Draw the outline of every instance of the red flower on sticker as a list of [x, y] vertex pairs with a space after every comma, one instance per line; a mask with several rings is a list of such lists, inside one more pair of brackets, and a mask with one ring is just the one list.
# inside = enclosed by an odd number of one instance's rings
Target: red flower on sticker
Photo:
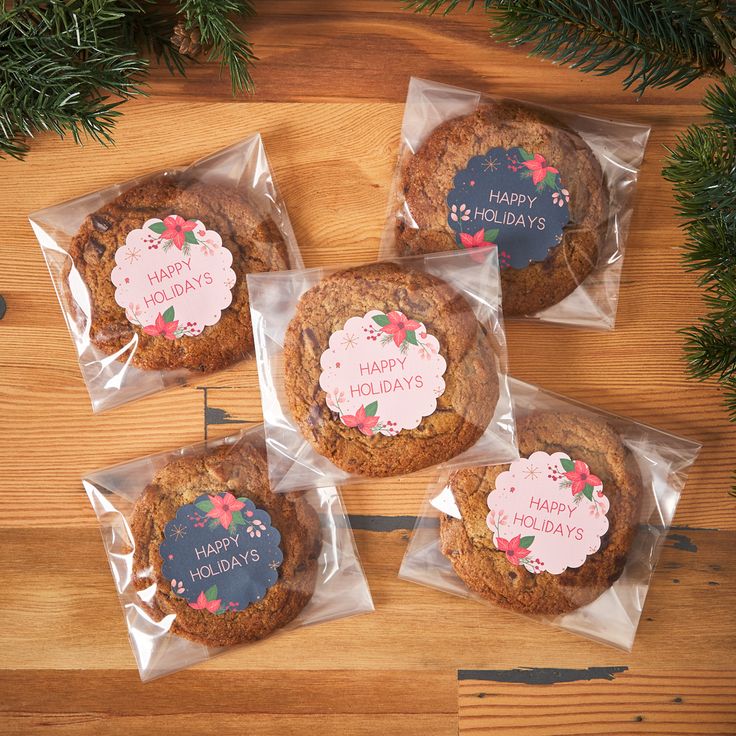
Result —
[[366, 414], [365, 407], [361, 406], [358, 410], [355, 415], [342, 415], [341, 420], [347, 427], [356, 428], [365, 435], [372, 436], [374, 428], [379, 421], [379, 417], [375, 416], [369, 416]]
[[520, 546], [521, 535], [518, 535], [511, 540], [507, 540], [499, 537], [496, 538], [496, 545], [499, 550], [505, 552], [507, 560], [512, 564], [516, 566], [528, 555], [529, 551], [528, 549]]
[[589, 484], [594, 488], [603, 484], [601, 480], [598, 476], [590, 473], [589, 466], [580, 460], [576, 460], [574, 466], [574, 471], [565, 472], [564, 475], [572, 484], [572, 494], [574, 496], [584, 491], [585, 487]]
[[533, 159], [527, 160], [522, 162], [523, 165], [532, 172], [532, 182], [536, 185], [543, 181], [548, 172], [554, 174], [560, 173], [557, 169], [551, 166], [546, 165], [546, 159], [536, 152]]
[[162, 240], [171, 240], [180, 251], [185, 243], [186, 233], [193, 230], [196, 226], [196, 222], [192, 221], [188, 221], [177, 215], [172, 215], [165, 218], [163, 222], [166, 228], [161, 235]]
[[197, 610], [207, 610], [208, 612], [215, 613], [220, 609], [221, 599], [212, 600], [208, 600], [204, 592], [200, 592], [196, 602], [194, 603], [189, 602], [189, 606]]
[[464, 248], [474, 248], [486, 246], [496, 246], [495, 243], [485, 241], [485, 230], [482, 228], [472, 235], [467, 233], [460, 233], [460, 240]]
[[207, 517], [218, 520], [224, 529], [228, 529], [232, 522], [232, 517], [233, 513], [242, 509], [245, 504], [234, 497], [231, 493], [228, 492], [221, 495], [214, 496], [210, 495], [208, 496], [214, 507], [207, 513]]
[[178, 320], [174, 320], [170, 322], [166, 321], [160, 312], [153, 325], [143, 326], [143, 331], [147, 334], [153, 336], [162, 336], [170, 340], [176, 339], [175, 333], [178, 327]]
[[415, 331], [420, 327], [420, 323], [414, 320], [408, 319], [403, 313], [396, 311], [391, 311], [386, 316], [390, 322], [381, 328], [381, 332], [391, 335], [396, 346], [399, 348], [406, 338], [407, 331]]

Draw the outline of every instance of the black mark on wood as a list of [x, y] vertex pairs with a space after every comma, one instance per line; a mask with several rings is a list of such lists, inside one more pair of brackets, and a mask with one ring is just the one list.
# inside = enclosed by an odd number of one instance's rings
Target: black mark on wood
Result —
[[667, 537], [667, 541], [671, 543], [671, 544], [666, 545], [678, 550], [690, 552], [697, 552], [698, 548], [697, 546], [690, 537], [684, 534], [670, 532]]
[[232, 417], [227, 411], [216, 407], [209, 406], [209, 391], [226, 389], [231, 387], [212, 387], [198, 386], [197, 389], [202, 391], [203, 397], [203, 426], [204, 439], [208, 440], [208, 426], [213, 425], [240, 424], [247, 424], [247, 421]]
[[627, 666], [614, 666], [610, 667], [593, 667], [578, 669], [535, 668], [520, 668], [504, 670], [458, 670], [457, 676], [459, 680], [476, 680], [536, 685], [542, 685], [583, 681], [600, 680], [612, 681], [616, 675], [628, 670]]
[[412, 530], [416, 524], [417, 517], [408, 515], [402, 516], [357, 515], [351, 514], [349, 518], [353, 529], [380, 532], [385, 532], [401, 530]]

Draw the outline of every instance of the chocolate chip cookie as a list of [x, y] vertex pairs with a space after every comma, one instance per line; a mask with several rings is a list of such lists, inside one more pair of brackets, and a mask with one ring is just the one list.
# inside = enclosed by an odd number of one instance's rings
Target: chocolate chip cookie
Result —
[[156, 622], [171, 615], [171, 631], [180, 636], [212, 646], [224, 646], [261, 639], [292, 621], [312, 598], [317, 576], [317, 561], [321, 548], [321, 532], [317, 514], [301, 493], [273, 494], [269, 487], [265, 450], [241, 439], [240, 443], [175, 460], [160, 470], [135, 503], [130, 526], [133, 537], [133, 582], [137, 589], [147, 591], [142, 604]]
[[[438, 277], [410, 268], [387, 262], [336, 271], [305, 293], [300, 299], [286, 333], [284, 347], [286, 399], [299, 428], [316, 451], [347, 472], [368, 476], [387, 476], [408, 473], [451, 459], [473, 445], [484, 433], [494, 413], [499, 394], [498, 363], [492, 340], [465, 298]], [[333, 391], [328, 384], [358, 350], [354, 382], [346, 381], [342, 389]]]
[[[592, 602], [618, 579], [622, 572], [637, 526], [643, 490], [641, 477], [635, 460], [614, 428], [601, 419], [586, 414], [545, 412], [540, 411], [517, 420], [520, 457], [536, 460], [549, 454], [553, 461], [528, 463], [523, 475], [509, 476], [510, 465], [466, 468], [453, 473], [449, 483], [462, 518], [443, 514], [440, 523], [441, 550], [468, 588], [491, 602], [523, 613], [556, 615], [571, 611]], [[598, 524], [603, 533], [593, 546], [582, 548], [579, 567], [568, 567], [558, 575], [545, 569], [535, 550], [543, 524], [547, 523], [547, 539], [555, 539], [563, 554], [569, 554], [564, 548], [571, 518], [582, 513], [585, 524]], [[534, 509], [545, 508], [545, 514], [526, 517], [513, 509], [500, 513], [490, 499], [504, 485], [513, 494], [524, 494], [523, 484], [530, 482], [532, 472], [536, 483], [550, 483], [558, 487], [552, 512], [539, 494], [530, 496]], [[547, 520], [561, 510], [562, 516], [558, 540], [555, 522]], [[513, 537], [516, 523], [522, 531]]]
[[[508, 316], [533, 315], [561, 301], [578, 287], [598, 264], [600, 247], [606, 233], [608, 192], [601, 167], [593, 151], [577, 133], [551, 116], [510, 101], [482, 103], [473, 113], [441, 123], [428, 137], [416, 153], [407, 157], [400, 170], [395, 235], [396, 249], [400, 256], [495, 244], [499, 250], [504, 312]], [[479, 192], [489, 182], [514, 180], [517, 184]], [[547, 222], [538, 214], [542, 202]]]
[[[69, 245], [69, 256], [89, 295], [91, 315], [89, 340], [106, 355], [118, 355], [142, 370], [186, 369], [204, 373], [224, 368], [247, 357], [254, 348], [245, 274], [290, 268], [287, 247], [276, 224], [250, 202], [248, 196], [232, 186], [205, 183], [169, 176], [161, 176], [134, 186], [86, 218]], [[208, 321], [190, 317], [178, 318], [173, 308], [176, 300], [196, 298], [197, 291], [211, 276], [205, 268], [189, 277], [172, 269], [188, 262], [186, 256], [196, 249], [200, 262], [215, 264], [216, 257], [205, 258], [214, 247], [227, 249], [232, 255], [231, 271], [217, 273], [229, 304]], [[166, 263], [139, 278], [150, 281], [150, 294], [120, 303], [120, 296], [130, 283], [130, 272], [142, 258], [156, 250], [181, 255], [181, 261]], [[149, 233], [126, 248], [131, 233]], [[156, 307], [152, 315], [140, 316], [149, 301]], [[128, 268], [114, 284], [112, 273]], [[203, 315], [209, 307], [205, 302], [201, 307]], [[210, 234], [219, 239], [213, 245]]]

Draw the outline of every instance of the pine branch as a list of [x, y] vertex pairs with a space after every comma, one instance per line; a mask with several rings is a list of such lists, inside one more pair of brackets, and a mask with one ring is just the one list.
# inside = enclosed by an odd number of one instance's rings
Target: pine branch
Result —
[[736, 176], [736, 77], [730, 77], [706, 91], [704, 103], [709, 113], [705, 124], [690, 126], [677, 140], [662, 175], [674, 184], [678, 212], [685, 220], [684, 227], [688, 235], [683, 258], [688, 269], [701, 271], [700, 283], [706, 287], [704, 299], [708, 311], [698, 324], [685, 330], [685, 352], [691, 375], [698, 379], [716, 378], [724, 390], [726, 406], [732, 420], [736, 422]]
[[[636, 0], [484, 0], [483, 7], [497, 21], [490, 33], [497, 39], [514, 45], [531, 44], [531, 53], [591, 73], [606, 75], [625, 69], [627, 74], [622, 85], [641, 94], [649, 87], [684, 87], [704, 75], [724, 77], [727, 60], [734, 62], [736, 51], [729, 42], [733, 35], [733, 9], [725, 0]], [[418, 11], [449, 13], [460, 4], [460, 0], [416, 0], [408, 5]], [[475, 6], [475, 0], [469, 0], [468, 11]]]
[[255, 16], [255, 9], [250, 0], [223, 0], [216, 2], [209, 0], [182, 0], [179, 5], [179, 12], [185, 17], [188, 28], [200, 28], [202, 46], [211, 46], [208, 60], [219, 60], [221, 73], [227, 69], [230, 75], [233, 93], [252, 92], [254, 87], [251, 71], [252, 66], [257, 59], [253, 52], [252, 46], [245, 35], [232, 18], [236, 15], [245, 18]]
[[126, 48], [137, 49], [144, 51], [158, 63], [163, 63], [171, 74], [185, 75], [185, 61], [171, 41], [172, 19], [170, 15], [162, 13], [157, 9], [155, 0], [144, 0], [144, 3], [130, 3], [138, 8], [139, 12], [131, 16], [123, 28], [123, 43]]
[[[727, 224], [736, 224], [736, 179], [733, 175], [736, 158], [736, 142], [733, 129], [724, 123], [717, 122], [712, 118], [713, 122], [697, 126], [691, 126], [677, 138], [675, 149], [670, 149], [670, 160], [663, 172], [663, 177], [676, 184], [675, 197], [678, 203], [679, 214], [690, 221], [711, 219], [716, 209]], [[729, 113], [724, 108], [721, 113], [727, 120]]]
[[[129, 10], [116, 3], [103, 0], [77, 0], [65, 3], [44, 3], [33, 1], [20, 4], [3, 15], [0, 24], [0, 150], [3, 154], [21, 158], [28, 149], [27, 139], [41, 131], [53, 131], [61, 137], [70, 134], [77, 143], [86, 135], [103, 144], [111, 143], [111, 130], [119, 113], [116, 108], [127, 98], [142, 93], [140, 85], [147, 64], [121, 45], [120, 27], [125, 24]], [[110, 94], [118, 98], [112, 102]]]
[[686, 269], [690, 271], [700, 271], [699, 282], [703, 285], [736, 270], [736, 223], [719, 209], [706, 220], [701, 218], [686, 224], [688, 237], [683, 254], [683, 258]]
[[685, 345], [685, 351], [690, 368], [691, 376], [703, 380], [714, 377], [721, 381], [729, 381], [736, 378], [736, 332], [723, 322], [714, 320], [712, 316], [702, 320], [699, 324], [685, 329], [682, 333], [686, 336]]
[[203, 44], [211, 48], [210, 59], [219, 59], [221, 70], [229, 69], [234, 93], [254, 89], [250, 71], [255, 58], [250, 44], [233, 19], [236, 15], [251, 17], [255, 10], [249, 0], [181, 0], [177, 5], [160, 7], [154, 0], [66, 0], [62, 3], [43, 0], [18, 0], [0, 5], [0, 156], [24, 157], [28, 150], [28, 140], [41, 131], [52, 131], [60, 136], [71, 135], [77, 143], [86, 136], [103, 144], [112, 143], [112, 132], [122, 102], [133, 96], [144, 94], [143, 84], [148, 72], [148, 56], [166, 65], [170, 72], [183, 74], [190, 59], [181, 55], [171, 39], [176, 13], [181, 14], [190, 26], [199, 28]]

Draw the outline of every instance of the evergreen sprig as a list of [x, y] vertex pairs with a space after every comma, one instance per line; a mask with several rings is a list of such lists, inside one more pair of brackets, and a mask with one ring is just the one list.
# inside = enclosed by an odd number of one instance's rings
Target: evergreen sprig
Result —
[[253, 81], [249, 71], [256, 59], [251, 45], [247, 38], [235, 23], [233, 17], [249, 18], [255, 15], [255, 9], [252, 3], [247, 0], [224, 0], [214, 3], [209, 0], [183, 0], [180, 4], [179, 12], [186, 17], [188, 25], [199, 28], [201, 33], [201, 42], [206, 46], [211, 46], [209, 60], [220, 60], [221, 71], [229, 69], [234, 93], [253, 90]]
[[704, 298], [708, 312], [697, 324], [685, 329], [685, 351], [691, 374], [698, 379], [716, 378], [726, 392], [726, 404], [732, 419], [736, 422], [736, 77], [728, 77], [722, 83], [711, 86], [703, 99], [709, 115], [705, 123], [691, 126], [679, 136], [663, 171], [663, 176], [674, 184], [678, 213], [682, 218], [687, 237], [684, 253], [686, 268], [699, 272], [699, 281], [705, 288]]
[[[736, 58], [736, 51], [730, 43], [736, 27], [736, 5], [724, 0], [609, 0], [605, 2], [586, 0], [484, 0], [483, 7], [493, 18], [491, 33], [494, 38], [514, 45], [529, 44], [530, 53], [591, 73], [606, 75], [625, 69], [627, 73], [622, 85], [642, 94], [648, 87], [684, 87], [704, 75], [725, 77], [726, 63]], [[412, 0], [407, 6], [418, 11], [449, 13], [461, 4], [461, 0]], [[477, 3], [470, 0], [465, 5], [470, 11]]]
[[252, 90], [251, 68], [255, 58], [248, 40], [235, 22], [236, 16], [251, 17], [255, 11], [249, 0], [182, 0], [169, 6], [161, 6], [153, 0], [66, 0], [62, 3], [43, 0], [19, 0], [0, 4], [0, 156], [23, 158], [29, 149], [29, 140], [40, 131], [51, 131], [62, 137], [69, 135], [78, 143], [86, 136], [103, 144], [113, 143], [112, 133], [122, 103], [131, 97], [144, 94], [151, 58], [166, 65], [170, 72], [183, 74], [190, 59], [181, 55], [171, 40], [173, 25], [182, 17], [187, 27], [199, 29], [202, 43], [209, 49], [209, 58], [220, 61], [222, 70], [229, 70], [234, 93]]

